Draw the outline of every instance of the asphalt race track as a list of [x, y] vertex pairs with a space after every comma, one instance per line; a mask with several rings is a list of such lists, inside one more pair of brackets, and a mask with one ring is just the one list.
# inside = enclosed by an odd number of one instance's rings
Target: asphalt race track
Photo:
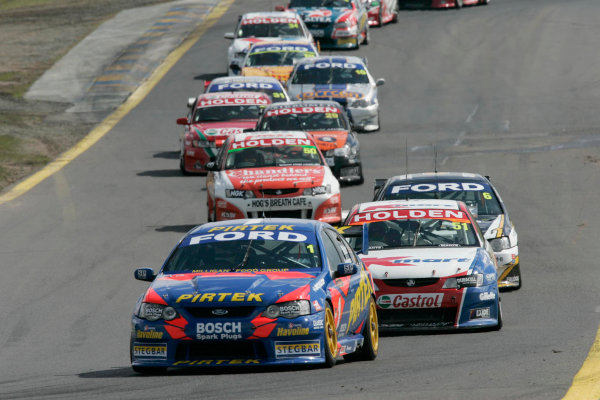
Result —
[[97, 399], [199, 398], [204, 399], [560, 399], [565, 395], [594, 342], [600, 315], [598, 260], [600, 173], [600, 4], [598, 0], [493, 0], [490, 5], [443, 11], [421, 10], [401, 11], [398, 23], [371, 30], [372, 43], [353, 53], [368, 57], [372, 74], [388, 81], [381, 89], [382, 131], [359, 136], [366, 181], [363, 186], [343, 188], [343, 208], [371, 199], [373, 179], [403, 173], [433, 170], [435, 163], [440, 171], [471, 171], [491, 176], [510, 211], [519, 233], [523, 289], [502, 294], [504, 326], [500, 332], [424, 335], [388, 335], [381, 338], [379, 358], [372, 362], [340, 363], [332, 369], [268, 369], [174, 371], [164, 376], [145, 377], [134, 373], [129, 366], [130, 315], [136, 300], [148, 284], [133, 279], [133, 269], [152, 265], [156, 270], [180, 236], [194, 225], [206, 222], [206, 196], [203, 177], [183, 177], [178, 170], [178, 139], [182, 130], [174, 120], [187, 114], [186, 100], [201, 90], [203, 80], [225, 73], [227, 41], [222, 34], [233, 29], [239, 13], [272, 9], [276, 1], [238, 0], [130, 114], [86, 153], [24, 195], [0, 207], [0, 398]]

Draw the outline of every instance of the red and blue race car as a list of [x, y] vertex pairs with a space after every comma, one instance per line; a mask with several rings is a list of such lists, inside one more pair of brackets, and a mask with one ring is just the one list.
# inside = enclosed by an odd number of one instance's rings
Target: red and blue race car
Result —
[[157, 275], [150, 267], [135, 270], [136, 279], [152, 283], [138, 300], [132, 318], [131, 345], [131, 363], [134, 370], [141, 373], [160, 373], [171, 367], [243, 366], [297, 364], [323, 364], [331, 368], [340, 355], [346, 359], [371, 360], [376, 359], [379, 344], [378, 325], [372, 278], [348, 244], [330, 225], [317, 221], [289, 219], [253, 219], [204, 224], [193, 229], [176, 245]]

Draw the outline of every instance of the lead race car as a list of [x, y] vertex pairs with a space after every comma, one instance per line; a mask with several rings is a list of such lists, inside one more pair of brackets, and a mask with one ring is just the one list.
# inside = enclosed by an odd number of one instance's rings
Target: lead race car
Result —
[[340, 230], [352, 245], [373, 276], [375, 287], [380, 327], [401, 330], [457, 329], [499, 329], [503, 326], [494, 255], [464, 203], [450, 200], [394, 200], [358, 204], [353, 207]]
[[378, 87], [385, 84], [385, 80], [380, 78], [375, 80], [369, 72], [365, 60], [352, 56], [321, 56], [316, 58], [304, 59], [297, 62], [287, 83], [287, 90], [290, 97], [295, 100], [334, 100], [341, 104], [349, 114], [353, 127], [362, 131], [376, 131], [380, 129], [380, 123], [378, 93]]
[[277, 41], [286, 40], [301, 41], [305, 43], [314, 43], [313, 37], [298, 14], [294, 12], [290, 11], [281, 12], [277, 11], [272, 12], [254, 12], [245, 14], [241, 16], [235, 31], [226, 33], [225, 38], [233, 40], [228, 50], [228, 60], [227, 69], [229, 75], [236, 75], [240, 73], [242, 63], [251, 45], [263, 41]]
[[210, 171], [206, 178], [208, 220], [215, 221], [245, 218], [272, 217], [285, 217], [314, 219], [334, 224], [341, 222], [341, 196], [339, 183], [327, 165], [313, 138], [307, 132], [289, 131], [237, 133], [227, 140], [214, 162], [208, 163], [205, 168]]
[[139, 373], [160, 373], [171, 367], [243, 366], [297, 364], [322, 364], [331, 368], [339, 356], [352, 360], [372, 360], [376, 358], [379, 346], [378, 325], [370, 274], [348, 245], [330, 225], [314, 221], [287, 219], [256, 219], [204, 224], [188, 232], [171, 252], [157, 275], [150, 267], [135, 270], [136, 279], [152, 283], [138, 300], [133, 313], [130, 350], [132, 368]]
[[187, 117], [181, 117], [176, 120], [177, 124], [185, 127], [184, 133], [181, 139], [180, 162], [180, 168], [183, 174], [197, 173], [204, 174], [208, 171], [203, 166], [216, 156], [217, 150], [229, 135], [241, 132], [245, 129], [254, 127], [259, 117], [260, 110], [272, 102], [268, 94], [257, 92], [220, 92], [199, 95], [197, 99], [188, 99], [188, 106], [190, 110]]
[[257, 124], [257, 131], [296, 130], [302, 130], [311, 134], [315, 139], [319, 148], [323, 153], [329, 166], [340, 183], [349, 184], [362, 184], [364, 180], [360, 155], [360, 145], [356, 134], [351, 128], [345, 112], [339, 103], [332, 101], [313, 100], [302, 102], [298, 101], [273, 104], [266, 107]]
[[507, 209], [498, 192], [489, 178], [474, 173], [440, 172], [429, 172], [406, 175], [402, 175], [376, 181], [374, 200], [413, 199], [447, 199], [461, 201], [466, 203], [493, 249], [497, 261], [499, 288], [505, 290], [515, 290], [520, 288], [522, 283], [517, 232], [509, 216]]
[[[287, 8], [300, 14], [314, 38], [320, 43], [321, 48], [343, 49], [350, 48], [359, 48], [361, 44], [368, 44], [370, 40], [370, 35], [367, 9], [361, 0], [291, 0]], [[284, 6], [279, 6], [275, 9], [284, 10]]]

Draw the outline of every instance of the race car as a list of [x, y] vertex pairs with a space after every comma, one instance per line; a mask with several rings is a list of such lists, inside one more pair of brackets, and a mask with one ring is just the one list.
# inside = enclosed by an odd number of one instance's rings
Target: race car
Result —
[[168, 367], [228, 367], [300, 364], [320, 364], [331, 368], [342, 355], [347, 360], [372, 360], [376, 358], [379, 346], [378, 324], [371, 276], [346, 242], [330, 225], [315, 221], [289, 219], [253, 219], [204, 224], [193, 229], [184, 236], [172, 251], [157, 274], [150, 268], [135, 269], [135, 278], [152, 283], [138, 300], [133, 313], [130, 346], [131, 364], [134, 372], [150, 374], [166, 372]]
[[490, 0], [399, 0], [401, 6], [405, 8], [416, 7], [430, 7], [435, 9], [440, 8], [444, 9], [447, 8], [462, 8], [462, 6], [479, 5], [486, 5], [490, 3]]
[[406, 175], [402, 175], [376, 181], [374, 200], [413, 199], [447, 199], [461, 201], [466, 203], [481, 229], [494, 250], [498, 268], [498, 283], [501, 290], [515, 290], [520, 288], [522, 283], [519, 258], [518, 235], [505, 206], [498, 192], [491, 182], [489, 178], [474, 173], [438, 172], [429, 172]]
[[[252, 77], [238, 76], [229, 76], [225, 77], [220, 77], [216, 78], [211, 81], [205, 81], [205, 93], [210, 93], [228, 91], [232, 92], [243, 91], [256, 91], [265, 93], [269, 95], [273, 103], [290, 101], [288, 95], [284, 87], [279, 80], [272, 77], [256, 76]], [[192, 105], [196, 98], [191, 98]]]
[[334, 100], [341, 104], [348, 112], [353, 127], [360, 131], [375, 131], [380, 129], [378, 91], [377, 87], [385, 84], [385, 80], [380, 78], [376, 80], [371, 76], [363, 59], [351, 56], [322, 56], [298, 61], [294, 67], [286, 86], [289, 96], [294, 100]]
[[206, 168], [209, 172], [206, 179], [208, 220], [217, 221], [244, 218], [275, 217], [284, 217], [314, 219], [329, 223], [336, 224], [341, 221], [341, 196], [339, 183], [327, 165], [312, 136], [305, 132], [284, 131], [272, 132], [248, 132], [234, 135], [227, 140], [214, 162], [206, 164]]
[[[368, 44], [370, 40], [370, 35], [367, 9], [362, 0], [291, 0], [287, 8], [300, 14], [314, 38], [319, 42], [321, 48], [343, 49], [350, 48], [359, 48], [361, 44]], [[280, 6], [275, 9], [283, 10], [286, 6]]]
[[327, 163], [340, 183], [351, 184], [362, 184], [364, 181], [360, 156], [360, 145], [356, 134], [352, 131], [345, 112], [338, 102], [313, 100], [304, 102], [297, 101], [293, 102], [272, 104], [265, 109], [257, 123], [257, 130], [262, 131], [301, 130], [310, 133], [315, 139], [319, 148], [324, 155]]
[[211, 157], [216, 156], [217, 150], [229, 135], [254, 127], [258, 119], [261, 108], [271, 103], [271, 99], [267, 94], [258, 92], [222, 92], [201, 94], [192, 102], [188, 101], [189, 112], [187, 117], [177, 118], [176, 124], [186, 126], [181, 140], [180, 155], [180, 168], [183, 174], [197, 173], [205, 175], [204, 165], [210, 161]]
[[380, 328], [399, 330], [441, 330], [478, 329], [497, 330], [502, 327], [502, 317], [494, 256], [490, 245], [483, 237], [465, 203], [449, 200], [392, 200], [358, 204], [351, 209], [340, 230], [355, 249], [373, 276], [376, 293], [376, 299]]
[[363, 0], [363, 2], [366, 6], [368, 10], [368, 22], [370, 26], [382, 26], [387, 23], [391, 22], [396, 23], [398, 18], [398, 0]]
[[242, 64], [241, 76], [270, 76], [275, 78], [284, 83], [288, 80], [290, 74], [296, 61], [307, 58], [318, 57], [318, 52], [315, 46], [311, 43], [289, 42], [261, 42], [252, 45]]
[[240, 73], [242, 63], [250, 46], [255, 43], [263, 41], [276, 41], [287, 40], [302, 41], [306, 43], [314, 43], [313, 37], [301, 18], [295, 12], [287, 11], [284, 12], [274, 11], [268, 12], [254, 12], [245, 14], [241, 16], [235, 31], [226, 33], [225, 38], [234, 40], [228, 49], [228, 60], [227, 69], [229, 75], [236, 75]]

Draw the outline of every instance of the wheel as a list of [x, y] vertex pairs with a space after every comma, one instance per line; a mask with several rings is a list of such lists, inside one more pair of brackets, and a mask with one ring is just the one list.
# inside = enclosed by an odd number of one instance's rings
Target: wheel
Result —
[[392, 23], [397, 23], [398, 21], [398, 16], [400, 8], [400, 6], [399, 1], [396, 1], [393, 8], [393, 14]]
[[187, 176], [191, 174], [185, 169], [185, 163], [183, 155], [181, 155], [180, 158], [180, 163], [179, 167], [181, 171], [182, 175], [183, 175]]
[[377, 26], [379, 27], [383, 27], [383, 5], [384, 4], [380, 3], [378, 17], [379, 22]]
[[455, 0], [456, 5], [454, 6], [458, 9], [462, 8], [463, 4], [463, 0]]
[[369, 304], [369, 313], [365, 322], [365, 325], [362, 332], [364, 339], [363, 346], [356, 352], [343, 357], [345, 359], [351, 361], [370, 361], [376, 359], [378, 352], [379, 340], [378, 321], [377, 312], [374, 299], [371, 297]]
[[336, 364], [336, 360], [338, 348], [337, 335], [333, 313], [331, 306], [327, 304], [325, 311], [324, 331], [325, 335], [324, 339], [325, 349], [325, 366], [329, 368], [334, 366]]
[[147, 375], [157, 375], [166, 373], [167, 368], [165, 367], [149, 367], [133, 366], [132, 364], [132, 368], [135, 372]]
[[359, 179], [356, 183], [356, 185], [362, 185], [364, 182], [364, 178], [363, 174], [362, 165], [360, 167], [360, 172]]
[[493, 328], [493, 330], [498, 331], [502, 328], [503, 323], [502, 318], [502, 311], [501, 302], [499, 298], [498, 305], [498, 322], [497, 326]]
[[488, 5], [490, 2], [490, 0], [480, 0], [479, 4], [482, 5]]
[[364, 45], [368, 45], [370, 42], [370, 29], [368, 24], [367, 22], [365, 30], [365, 34], [363, 42]]

